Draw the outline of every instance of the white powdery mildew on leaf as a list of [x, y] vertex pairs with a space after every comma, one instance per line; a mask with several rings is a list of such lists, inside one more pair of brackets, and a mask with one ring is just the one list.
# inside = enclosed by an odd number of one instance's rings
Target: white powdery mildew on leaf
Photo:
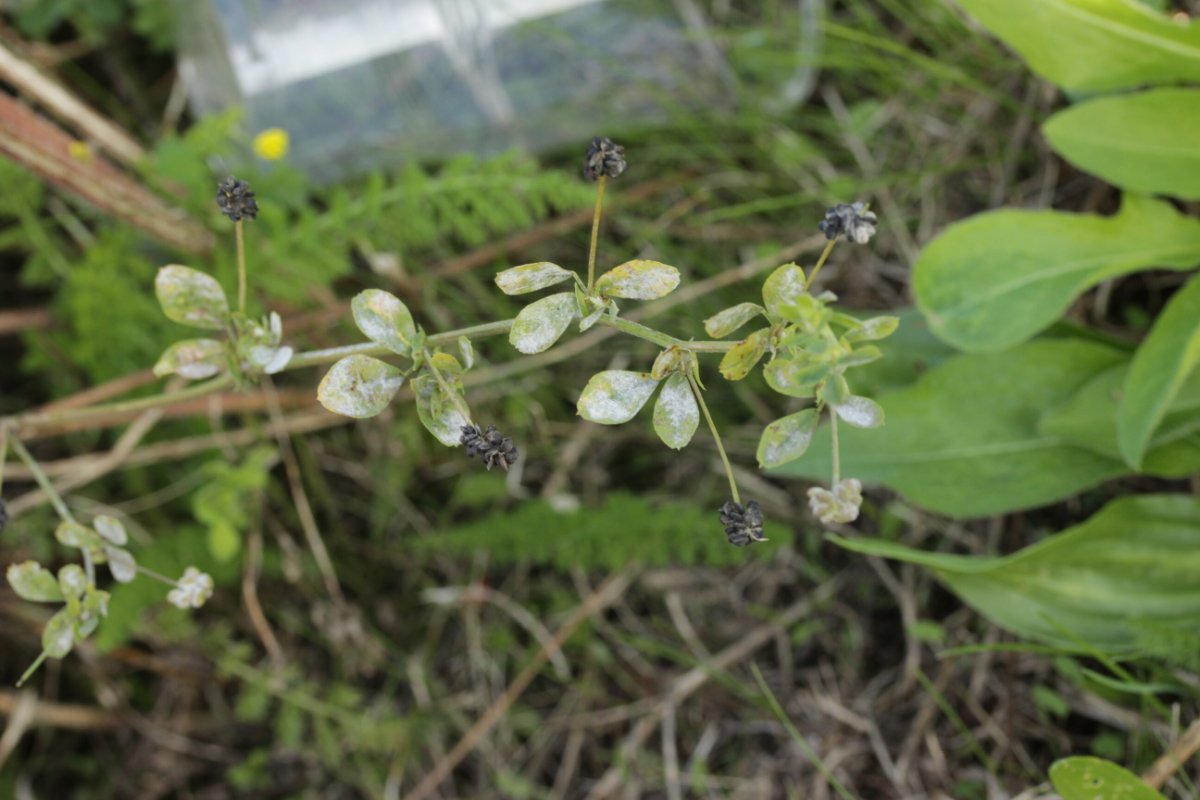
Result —
[[105, 552], [107, 557], [109, 570], [115, 580], [120, 583], [129, 583], [137, 577], [137, 567], [135, 559], [130, 552], [122, 548], [114, 547], [106, 547]]
[[112, 545], [121, 546], [126, 544], [128, 539], [126, 531], [122, 523], [115, 518], [107, 515], [99, 515], [93, 521], [93, 526], [97, 533]]
[[680, 273], [675, 267], [649, 260], [633, 260], [619, 266], [600, 276], [596, 283], [596, 289], [600, 294], [611, 297], [641, 300], [653, 300], [667, 295], [677, 287], [680, 281]]
[[73, 621], [65, 609], [56, 613], [47, 623], [43, 631], [42, 640], [43, 648], [48, 656], [56, 658], [63, 658], [73, 649], [74, 639]]
[[897, 328], [899, 324], [898, 316], [881, 316], [865, 320], [859, 329], [853, 332], [852, 339], [877, 340], [890, 336]]
[[599, 372], [591, 378], [582, 393], [577, 404], [578, 413], [585, 419], [602, 424], [619, 424], [631, 420], [651, 396], [658, 382], [648, 373], [618, 370]]
[[377, 359], [361, 355], [353, 355], [337, 361], [323, 379], [318, 389], [318, 399], [325, 408], [336, 413], [355, 418], [365, 418], [375, 416], [385, 408], [399, 390], [404, 380], [398, 369]]
[[726, 309], [705, 320], [704, 327], [709, 336], [716, 338], [721, 338], [737, 330], [756, 316], [764, 312], [763, 307], [756, 303], [744, 302]]
[[763, 299], [766, 307], [773, 317], [781, 317], [784, 309], [796, 301], [799, 297], [807, 292], [805, 275], [801, 268], [793, 264], [778, 267], [763, 284]]
[[7, 582], [16, 594], [26, 600], [33, 602], [55, 602], [63, 599], [59, 584], [51, 573], [35, 561], [27, 561], [22, 563], [10, 565], [6, 571]]
[[571, 278], [572, 273], [550, 262], [538, 262], [504, 270], [495, 276], [495, 284], [507, 295], [518, 295], [533, 292], [559, 283]]
[[225, 359], [224, 345], [221, 341], [210, 339], [193, 339], [175, 343], [166, 350], [154, 366], [154, 374], [158, 377], [175, 374], [187, 379], [196, 380], [214, 376], [220, 371]]
[[558, 340], [571, 322], [578, 314], [577, 304], [573, 293], [560, 293], [541, 299], [527, 306], [518, 314], [510, 331], [510, 343], [519, 351], [525, 354], [534, 354], [546, 350]]
[[218, 330], [223, 328], [229, 313], [227, 300], [224, 291], [215, 279], [203, 272], [179, 265], [169, 265], [160, 269], [155, 280], [156, 295], [165, 315], [171, 320], [195, 327]]
[[412, 383], [419, 418], [426, 429], [445, 446], [453, 447], [461, 445], [462, 428], [470, 423], [470, 419], [463, 413], [455, 399], [444, 391], [432, 374], [426, 373], [414, 379]]
[[800, 457], [807, 449], [813, 437], [820, 415], [813, 409], [807, 409], [774, 421], [767, 426], [760, 440], [757, 455], [760, 466], [766, 468], [778, 466]]
[[873, 428], [881, 426], [884, 421], [884, 412], [878, 404], [868, 398], [852, 395], [843, 402], [833, 407], [839, 417], [851, 425], [862, 428]]
[[675, 449], [681, 449], [689, 443], [698, 427], [700, 419], [700, 412], [690, 384], [684, 375], [676, 373], [668, 379], [660, 393], [654, 409], [653, 419], [654, 427], [660, 438], [666, 445]]
[[356, 325], [367, 338], [400, 355], [409, 355], [411, 341], [415, 335], [415, 327], [411, 314], [402, 301], [384, 290], [368, 289], [358, 294], [352, 301], [352, 311]]

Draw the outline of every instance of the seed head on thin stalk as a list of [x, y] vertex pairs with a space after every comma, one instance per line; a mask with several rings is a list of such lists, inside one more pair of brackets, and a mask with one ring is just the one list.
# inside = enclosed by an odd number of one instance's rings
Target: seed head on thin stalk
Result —
[[461, 442], [470, 458], [478, 456], [489, 470], [494, 466], [499, 466], [506, 471], [517, 460], [519, 453], [511, 438], [503, 436], [494, 425], [490, 425], [484, 430], [477, 425], [472, 424], [462, 426]]

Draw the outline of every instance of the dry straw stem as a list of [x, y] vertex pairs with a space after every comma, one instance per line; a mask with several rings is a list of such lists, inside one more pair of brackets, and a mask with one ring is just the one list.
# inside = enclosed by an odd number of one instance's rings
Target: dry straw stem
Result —
[[634, 572], [628, 567], [606, 579], [574, 612], [548, 645], [544, 645], [513, 681], [506, 690], [465, 734], [448, 754], [438, 762], [435, 766], [407, 796], [404, 800], [423, 800], [435, 792], [439, 786], [487, 734], [521, 695], [553, 655], [558, 652], [574, 632], [587, 620], [621, 598], [632, 579]]
[[1168, 752], [1156, 760], [1146, 772], [1141, 776], [1143, 781], [1154, 789], [1161, 789], [1168, 779], [1200, 750], [1200, 719], [1196, 719]]

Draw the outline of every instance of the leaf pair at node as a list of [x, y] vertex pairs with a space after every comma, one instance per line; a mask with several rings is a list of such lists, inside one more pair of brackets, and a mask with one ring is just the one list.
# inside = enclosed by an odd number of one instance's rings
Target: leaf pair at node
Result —
[[590, 291], [576, 273], [548, 262], [537, 262], [504, 270], [496, 276], [495, 283], [507, 295], [520, 295], [530, 293], [574, 279], [576, 285], [573, 293], [565, 292], [550, 295], [527, 306], [517, 315], [509, 336], [510, 343], [521, 353], [530, 354], [542, 352], [558, 341], [573, 320], [580, 319], [580, 331], [586, 331], [607, 314], [615, 317], [619, 311], [614, 299], [654, 300], [667, 295], [679, 285], [680, 273], [675, 267], [649, 260], [632, 260], [610, 270], [599, 277]]
[[655, 404], [653, 415], [654, 428], [660, 439], [670, 448], [681, 449], [689, 443], [698, 427], [700, 415], [693, 382], [698, 380], [698, 366], [694, 354], [673, 346], [661, 352], [650, 373], [620, 370], [609, 370], [598, 373], [589, 380], [577, 403], [578, 412], [583, 418], [596, 423], [613, 425], [630, 421], [646, 403], [661, 383], [662, 389]]
[[260, 321], [231, 311], [224, 291], [217, 281], [208, 274], [181, 265], [170, 265], [160, 269], [155, 282], [156, 295], [167, 318], [191, 327], [228, 332], [229, 340], [203, 338], [180, 341], [167, 348], [154, 367], [154, 374], [159, 377], [175, 374], [190, 380], [209, 378], [228, 371], [236, 375], [271, 375], [285, 369], [294, 352], [291, 347], [282, 346], [282, 321], [275, 311]]

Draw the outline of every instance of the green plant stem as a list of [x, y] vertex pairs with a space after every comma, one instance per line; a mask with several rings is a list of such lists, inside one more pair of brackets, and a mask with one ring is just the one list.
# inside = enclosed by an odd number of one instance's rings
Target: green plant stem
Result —
[[682, 349], [697, 352], [724, 353], [730, 350], [739, 342], [733, 341], [692, 341], [682, 340], [633, 321], [618, 317], [602, 317], [599, 322], [638, 338], [649, 341], [664, 347], [676, 346]]
[[694, 376], [688, 371], [687, 378], [708, 425], [724, 467], [730, 486], [733, 501], [740, 505], [741, 500], [734, 476], [731, 463], [724, 448], [722, 440], [705, 401], [701, 390]]
[[587, 291], [590, 295], [594, 284], [594, 277], [598, 240], [599, 227], [601, 218], [603, 199], [605, 191], [607, 176], [601, 175], [598, 182], [597, 197], [594, 212], [589, 249]]
[[834, 239], [827, 242], [820, 256], [816, 265], [806, 281], [805, 286], [806, 291], [812, 286], [818, 273], [830, 255], [838, 239]]
[[243, 221], [239, 219], [235, 224], [235, 234], [238, 270], [238, 292], [239, 312], [244, 314], [246, 305], [247, 284], [243, 225]]
[[136, 567], [136, 571], [170, 586], [178, 588], [180, 584], [175, 580], [170, 578], [158, 572], [138, 564]]
[[832, 482], [835, 487], [840, 479], [840, 454], [838, 434], [838, 419], [836, 411], [830, 408], [831, 426], [832, 468]]
[[15, 684], [15, 688], [21, 688], [25, 683], [40, 667], [44, 662], [48, 656], [47, 652], [43, 650], [31, 665], [22, 675]]
[[61, 519], [66, 522], [77, 523], [75, 519], [62, 498], [38, 463], [24, 446], [22, 442], [14, 435], [11, 442], [12, 449], [30, 471], [38, 484], [46, 495]]
[[[390, 350], [372, 342], [355, 344], [294, 354], [284, 370], [292, 370], [334, 362], [351, 355], [363, 355], [378, 356], [391, 354]], [[431, 335], [425, 339], [427, 345], [438, 346], [455, 343], [461, 335], [469, 338], [507, 334], [514, 322], [513, 318], [461, 328], [443, 333]]]
[[86, 421], [112, 414], [129, 413], [167, 406], [187, 400], [205, 396], [214, 392], [234, 385], [234, 378], [227, 374], [177, 391], [136, 399], [80, 408], [15, 416], [0, 421], [19, 428], [28, 426], [39, 427], [65, 423]]

